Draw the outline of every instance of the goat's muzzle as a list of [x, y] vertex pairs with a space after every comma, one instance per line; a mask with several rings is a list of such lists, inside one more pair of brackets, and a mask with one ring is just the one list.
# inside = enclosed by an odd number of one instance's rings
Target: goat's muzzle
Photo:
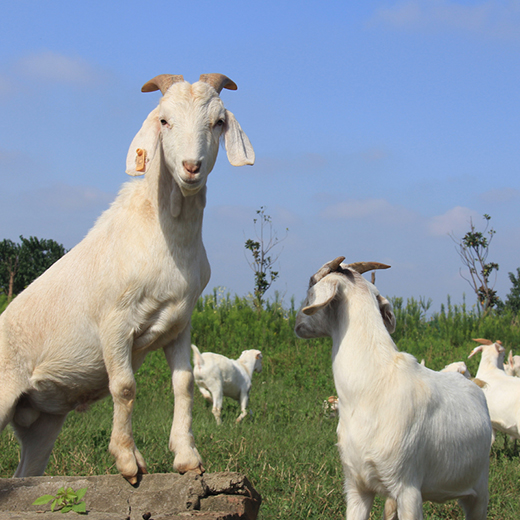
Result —
[[198, 174], [200, 171], [201, 166], [202, 162], [200, 161], [188, 161], [186, 160], [181, 163], [188, 174], [193, 175]]

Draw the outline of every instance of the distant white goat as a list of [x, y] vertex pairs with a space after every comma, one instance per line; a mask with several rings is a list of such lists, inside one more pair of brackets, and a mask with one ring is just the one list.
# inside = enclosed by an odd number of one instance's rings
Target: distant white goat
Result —
[[520, 377], [520, 356], [517, 355], [513, 356], [512, 350], [510, 350], [507, 363], [504, 363], [504, 370], [507, 375], [511, 376]]
[[515, 439], [520, 439], [520, 378], [508, 376], [503, 370], [503, 361], [505, 350], [500, 341], [493, 342], [489, 340], [479, 338], [473, 340], [481, 344], [468, 355], [471, 357], [478, 352], [482, 353], [481, 359], [476, 377], [484, 383], [482, 387], [487, 401], [493, 429], [504, 433]]
[[232, 360], [222, 355], [209, 352], [201, 353], [195, 345], [191, 345], [194, 356], [194, 375], [195, 381], [201, 393], [205, 398], [213, 403], [212, 412], [219, 426], [222, 422], [221, 413], [224, 396], [229, 397], [239, 402], [241, 407], [241, 413], [235, 422], [240, 422], [247, 414], [247, 408], [252, 381], [253, 372], [262, 372], [262, 352], [254, 349], [243, 351], [237, 360]]
[[[471, 375], [464, 362], [460, 361], [461, 362], [454, 362], [447, 365], [439, 372], [456, 372], [461, 374], [465, 376], [466, 378], [471, 379]], [[420, 364], [425, 367], [425, 360], [422, 358]]]
[[476, 385], [454, 373], [439, 373], [421, 366], [413, 356], [398, 351], [389, 333], [395, 329], [395, 318], [389, 302], [360, 274], [368, 270], [389, 267], [378, 263], [341, 264], [344, 258], [340, 257], [322, 267], [311, 279], [306, 299], [296, 318], [295, 333], [302, 338], [332, 337], [333, 374], [339, 402], [338, 445], [345, 475], [348, 520], [367, 520], [376, 493], [388, 497], [385, 512], [385, 519], [418, 520], [423, 519], [422, 500], [441, 502], [458, 497], [467, 519], [485, 520], [488, 500], [489, 451], [492, 431], [484, 394]]
[[122, 475], [132, 483], [137, 482], [137, 473], [146, 473], [146, 463], [134, 443], [131, 418], [136, 392], [134, 373], [149, 351], [163, 349], [172, 372], [175, 406], [169, 446], [175, 453], [174, 467], [181, 472], [191, 470], [202, 471], [202, 463], [192, 433], [193, 376], [190, 361], [190, 326], [192, 310], [211, 274], [201, 236], [207, 177], [215, 164], [220, 138], [224, 139], [229, 160], [235, 166], [254, 163], [254, 153], [249, 141], [231, 112], [226, 110], [219, 96], [221, 88], [236, 89], [236, 84], [221, 74], [208, 74], [192, 85], [181, 76], [159, 75], [143, 86], [143, 92], [161, 90], [163, 97], [147, 118], [131, 144], [127, 159], [127, 174], [145, 176], [144, 180], [127, 183], [111, 206], [99, 219], [84, 239], [16, 297], [0, 318], [0, 432], [10, 421], [22, 446], [16, 477], [43, 474], [55, 441], [70, 410], [83, 410], [91, 403], [111, 393], [114, 403], [113, 429], [109, 448]]
[[458, 362], [454, 362], [447, 365], [439, 372], [456, 372], [461, 374], [465, 377], [469, 379], [471, 379], [471, 375], [464, 361], [460, 361]]

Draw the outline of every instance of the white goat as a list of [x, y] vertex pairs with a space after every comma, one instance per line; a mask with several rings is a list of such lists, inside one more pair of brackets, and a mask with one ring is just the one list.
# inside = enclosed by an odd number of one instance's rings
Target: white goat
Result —
[[311, 279], [306, 299], [296, 318], [295, 332], [301, 338], [332, 337], [332, 367], [339, 404], [338, 445], [345, 475], [348, 520], [367, 520], [376, 493], [388, 497], [385, 512], [385, 519], [418, 520], [423, 519], [422, 500], [441, 502], [458, 497], [468, 519], [485, 520], [488, 500], [488, 476], [491, 427], [484, 394], [476, 385], [454, 373], [439, 373], [421, 366], [413, 356], [398, 351], [389, 333], [395, 329], [395, 319], [389, 302], [359, 273], [390, 266], [374, 263], [341, 264], [344, 258], [340, 257], [321, 268]]
[[520, 439], [520, 378], [508, 376], [503, 370], [503, 361], [505, 350], [500, 341], [493, 342], [489, 340], [479, 338], [473, 340], [481, 344], [468, 355], [471, 357], [478, 352], [482, 353], [481, 360], [475, 377], [484, 383], [482, 387], [487, 401], [493, 429], [504, 433], [515, 439]]
[[517, 355], [513, 356], [512, 350], [510, 350], [507, 363], [504, 363], [504, 370], [507, 375], [511, 376], [520, 377], [520, 356]]
[[449, 364], [444, 367], [445, 368], [439, 371], [442, 372], [454, 372], [462, 374], [465, 378], [471, 379], [471, 374], [468, 369], [464, 361], [460, 361], [458, 362], [454, 362]]
[[222, 422], [221, 413], [224, 396], [232, 398], [240, 403], [241, 413], [235, 422], [240, 422], [247, 414], [247, 408], [252, 381], [253, 372], [262, 372], [262, 352], [254, 349], [243, 351], [237, 360], [232, 360], [222, 355], [209, 352], [201, 353], [196, 346], [192, 345], [194, 357], [194, 375], [195, 381], [201, 393], [205, 398], [213, 403], [212, 412], [219, 426]]
[[[463, 361], [458, 362], [454, 362], [447, 365], [441, 370], [438, 372], [454, 372], [462, 374], [465, 378], [471, 379], [471, 375], [466, 365]], [[420, 363], [425, 368], [425, 361], [423, 358]]]
[[190, 325], [193, 306], [210, 278], [210, 269], [201, 236], [207, 177], [216, 161], [220, 138], [224, 139], [229, 160], [235, 166], [254, 163], [254, 153], [249, 141], [231, 112], [226, 110], [219, 96], [221, 88], [236, 89], [236, 85], [222, 74], [207, 74], [194, 84], [185, 83], [182, 76], [160, 75], [143, 86], [143, 92], [161, 90], [163, 97], [147, 118], [131, 144], [127, 159], [127, 174], [145, 176], [144, 180], [127, 183], [111, 206], [99, 219], [85, 238], [19, 295], [0, 317], [0, 432], [10, 421], [21, 444], [21, 458], [15, 476], [42, 475], [54, 444], [68, 411], [85, 409], [91, 403], [111, 393], [114, 403], [113, 427], [109, 449], [115, 458], [118, 470], [132, 483], [137, 482], [137, 473], [146, 473], [146, 465], [133, 440], [131, 418], [136, 389], [134, 374], [148, 352], [162, 348], [171, 367], [175, 406], [169, 446], [175, 453], [174, 468], [181, 472], [204, 469], [192, 435], [193, 376], [190, 361]]

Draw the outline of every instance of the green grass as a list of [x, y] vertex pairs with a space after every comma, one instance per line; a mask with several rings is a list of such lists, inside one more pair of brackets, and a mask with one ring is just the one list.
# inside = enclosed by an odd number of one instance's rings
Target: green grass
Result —
[[[212, 351], [236, 358], [243, 349], [259, 348], [264, 354], [264, 371], [254, 376], [249, 407], [255, 412], [238, 425], [234, 422], [240, 411], [236, 402], [226, 398], [222, 415], [223, 426], [217, 427], [209, 405], [195, 388], [193, 423], [195, 438], [207, 472], [238, 471], [245, 473], [263, 498], [259, 519], [344, 519], [343, 475], [335, 443], [337, 419], [326, 417], [322, 411], [323, 400], [335, 393], [331, 370], [330, 339], [305, 341], [296, 338], [293, 331], [295, 314], [294, 305], [288, 310], [274, 302], [259, 315], [246, 299], [212, 295], [200, 300], [194, 313], [192, 340], [203, 351]], [[453, 361], [465, 360], [473, 347], [472, 337], [485, 337], [502, 340], [507, 348], [520, 344], [519, 317], [505, 314], [481, 320], [463, 306], [456, 307], [449, 304], [427, 320], [421, 301], [393, 299], [398, 325], [394, 337], [399, 347], [426, 361], [428, 367], [438, 369]], [[173, 455], [167, 450], [173, 405], [169, 370], [162, 352], [151, 353], [136, 375], [138, 391], [133, 419], [134, 436], [151, 472], [172, 472]], [[47, 475], [88, 475], [118, 472], [108, 451], [112, 413], [111, 399], [96, 403], [86, 414], [71, 413], [57, 441], [47, 469]], [[519, 452], [500, 435], [491, 452], [489, 519], [517, 520], [519, 516], [520, 478]], [[10, 429], [6, 429], [0, 437], [0, 477], [12, 477], [18, 462], [18, 445]], [[463, 514], [455, 501], [445, 504], [424, 504], [425, 519], [463, 519]], [[382, 518], [383, 500], [377, 499], [371, 518]], [[475, 375], [478, 361], [472, 358], [467, 364]]]

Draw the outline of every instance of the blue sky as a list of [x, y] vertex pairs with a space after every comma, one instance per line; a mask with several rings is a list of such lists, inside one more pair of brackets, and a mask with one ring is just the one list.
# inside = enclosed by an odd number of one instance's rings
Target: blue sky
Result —
[[221, 97], [240, 122], [255, 148], [257, 160], [253, 167], [233, 168], [222, 151], [208, 182], [208, 202], [205, 215], [204, 240], [212, 268], [208, 291], [221, 286], [232, 294], [245, 295], [253, 289], [253, 274], [246, 261], [245, 238], [254, 238], [253, 218], [264, 205], [281, 239], [289, 231], [278, 252], [280, 277], [268, 294], [278, 290], [286, 302], [294, 295], [297, 306], [304, 296], [309, 276], [324, 262], [342, 254], [349, 261], [371, 260], [389, 263], [393, 269], [377, 274], [377, 284], [384, 295], [431, 298], [436, 311], [449, 295], [458, 303], [466, 292], [468, 304], [475, 301], [469, 285], [460, 277], [461, 264], [449, 232], [461, 238], [469, 228], [470, 217], [483, 230], [483, 213], [491, 214], [495, 234], [489, 259], [500, 264], [496, 288], [503, 299], [511, 288], [507, 274], [520, 266], [520, 1], [390, 0], [355, 2], [240, 1], [44, 2], [18, 0], [3, 6], [0, 36], [0, 238], [18, 239], [19, 235], [52, 238], [70, 248], [79, 242], [128, 179], [124, 172], [127, 147], [161, 94], [141, 94], [140, 86], [159, 73], [183, 74], [187, 81], [196, 81], [201, 73], [220, 72], [235, 80], [238, 92], [224, 91]]

